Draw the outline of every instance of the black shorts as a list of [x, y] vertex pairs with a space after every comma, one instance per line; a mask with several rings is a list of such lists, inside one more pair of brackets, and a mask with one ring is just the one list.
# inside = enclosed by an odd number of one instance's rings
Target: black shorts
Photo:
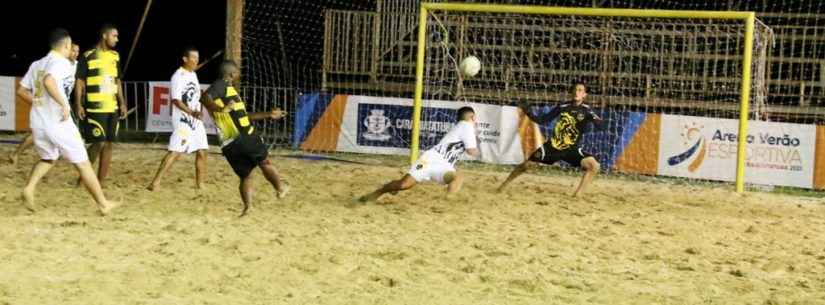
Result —
[[550, 143], [548, 142], [533, 152], [529, 159], [530, 161], [539, 162], [544, 164], [551, 165], [560, 161], [564, 161], [572, 166], [581, 167], [581, 161], [588, 157], [592, 157], [590, 153], [582, 152], [580, 148], [573, 147], [563, 150], [558, 150], [552, 147]]
[[116, 113], [96, 113], [86, 112], [86, 116], [81, 123], [84, 139], [86, 143], [112, 142], [116, 141], [119, 128], [119, 115]]
[[259, 136], [240, 136], [222, 148], [222, 152], [235, 173], [241, 178], [246, 178], [256, 166], [268, 158], [268, 152], [269, 148]]

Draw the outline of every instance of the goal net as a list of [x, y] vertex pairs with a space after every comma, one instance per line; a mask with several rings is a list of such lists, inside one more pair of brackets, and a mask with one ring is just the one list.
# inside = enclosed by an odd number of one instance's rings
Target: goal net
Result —
[[[694, 15], [635, 10], [612, 10], [609, 15], [592, 16], [594, 10], [580, 9], [580, 13], [507, 13], [507, 7], [494, 5], [458, 6], [461, 10], [427, 10], [424, 44], [420, 149], [426, 149], [438, 141], [435, 121], [443, 120], [444, 101], [473, 105], [480, 121], [483, 162], [488, 163], [511, 164], [520, 162], [558, 129], [553, 122], [537, 126], [513, 106], [527, 101], [533, 114], [545, 113], [563, 103], [572, 101], [571, 86], [576, 83], [585, 83], [589, 94], [585, 101], [604, 122], [580, 131], [583, 137], [581, 150], [594, 156], [606, 173], [634, 177], [659, 175], [711, 180], [734, 181], [736, 177], [739, 121], [743, 102], [743, 80], [750, 93], [744, 101], [749, 109], [746, 118], [757, 119], [763, 115], [767, 95], [766, 60], [772, 41], [772, 30], [756, 19], [750, 43], [745, 20], [714, 13]], [[459, 71], [459, 61], [468, 56], [478, 57], [482, 64], [481, 73], [468, 78]], [[746, 46], [752, 46], [749, 75], [744, 75]], [[552, 171], [569, 172], [570, 164], [562, 163]]]

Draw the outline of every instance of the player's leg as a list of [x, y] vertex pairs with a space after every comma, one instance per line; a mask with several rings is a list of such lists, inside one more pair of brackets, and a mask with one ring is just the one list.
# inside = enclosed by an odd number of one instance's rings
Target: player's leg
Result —
[[55, 160], [50, 160], [40, 159], [33, 167], [28, 180], [22, 191], [22, 197], [24, 206], [29, 210], [33, 212], [35, 211], [34, 202], [34, 193], [37, 185], [44, 175], [53, 167]]
[[527, 160], [522, 163], [518, 165], [514, 168], [502, 184], [497, 188], [497, 192], [502, 192], [506, 187], [508, 185], [514, 180], [518, 177], [526, 172], [530, 169], [532, 165], [532, 161]]
[[251, 198], [252, 186], [251, 175], [246, 175], [248, 176], [240, 178], [239, 190], [241, 197], [243, 205], [243, 209], [239, 217], [243, 217], [250, 211], [251, 207]]
[[119, 205], [119, 203], [107, 200], [104, 195], [99, 181], [91, 165], [88, 161], [83, 161], [85, 162], [73, 163], [80, 176], [80, 180], [87, 190], [92, 196], [101, 214], [106, 215]]
[[388, 193], [396, 192], [409, 189], [416, 185], [417, 183], [416, 179], [409, 173], [404, 175], [401, 179], [391, 181], [375, 191], [360, 198], [359, 197], [359, 201], [364, 202], [374, 201], [378, 199], [381, 195]]
[[73, 122], [67, 122], [52, 133], [52, 138], [59, 148], [62, 155], [71, 163], [72, 163], [79, 174], [81, 182], [93, 198], [96, 203], [99, 210], [104, 216], [120, 204], [108, 201], [104, 195], [99, 181], [89, 160], [78, 130]]
[[103, 115], [105, 123], [102, 125], [105, 129], [105, 140], [101, 149], [98, 172], [98, 177], [99, 181], [103, 186], [106, 176], [107, 178], [111, 165], [112, 153], [114, 149], [114, 143], [116, 140], [119, 127], [119, 118], [117, 113], [107, 113]]
[[[90, 144], [87, 150], [87, 154], [90, 164], [94, 164], [98, 162], [102, 151], [106, 135], [106, 132], [102, 124], [100, 123], [101, 119], [99, 114], [87, 112], [85, 117], [81, 122], [81, 128], [83, 133], [83, 137], [86, 143]], [[79, 178], [76, 185], [79, 187], [82, 183], [82, 182]]]
[[147, 189], [151, 191], [157, 190], [159, 188], [162, 178], [165, 174], [171, 167], [174, 162], [179, 158], [180, 154], [179, 152], [172, 151], [168, 151], [162, 160], [154, 177]]
[[267, 158], [259, 163], [258, 166], [261, 170], [264, 176], [270, 183], [273, 186], [277, 193], [277, 198], [281, 199], [285, 197], [289, 189], [282, 181], [278, 173], [271, 161]]
[[581, 160], [581, 166], [584, 171], [582, 178], [572, 196], [575, 197], [579, 195], [587, 186], [598, 173], [600, 169], [600, 165], [596, 159], [592, 156], [588, 156]]
[[51, 141], [45, 129], [33, 129], [32, 132], [35, 149], [41, 159], [33, 167], [26, 184], [23, 189], [21, 195], [24, 206], [31, 211], [35, 211], [34, 204], [34, 194], [37, 185], [44, 175], [53, 167], [54, 163], [59, 157], [59, 150], [56, 144]]
[[457, 193], [460, 190], [464, 180], [462, 176], [455, 171], [450, 171], [444, 174], [443, 179], [444, 183], [447, 184], [447, 194], [449, 195]]
[[12, 164], [12, 165], [16, 165], [19, 159], [19, 157], [25, 149], [29, 149], [28, 148], [33, 146], [34, 142], [33, 141], [33, 137], [31, 133], [27, 133], [23, 140], [21, 142], [13, 153], [11, 154], [9, 158]]
[[196, 189], [203, 189], [205, 185], [205, 181], [207, 170], [207, 150], [203, 149], [197, 151], [195, 160], [196, 174]]

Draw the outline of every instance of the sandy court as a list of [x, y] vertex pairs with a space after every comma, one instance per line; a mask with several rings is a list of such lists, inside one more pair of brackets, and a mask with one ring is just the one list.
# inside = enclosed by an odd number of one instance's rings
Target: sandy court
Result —
[[[208, 190], [194, 191], [194, 156], [181, 158], [163, 182], [162, 190], [152, 193], [144, 190], [164, 152], [157, 146], [122, 144], [116, 149], [106, 194], [125, 203], [112, 217], [98, 217], [85, 190], [72, 187], [76, 174], [65, 162], [55, 167], [37, 191], [40, 211], [32, 215], [18, 202], [18, 193], [36, 157], [29, 150], [16, 168], [3, 159], [0, 189], [0, 304], [596, 304], [825, 304], [825, 207], [820, 199], [761, 193], [738, 196], [726, 189], [597, 179], [584, 200], [567, 197], [578, 177], [562, 175], [525, 175], [503, 194], [492, 193], [507, 173], [469, 170], [466, 186], [453, 202], [443, 198], [443, 188], [431, 184], [381, 199], [377, 204], [357, 205], [353, 199], [402, 174], [404, 166], [367, 165], [277, 157], [273, 159], [292, 188], [289, 197], [279, 201], [259, 171], [255, 171], [255, 208], [249, 217], [236, 218], [241, 209], [236, 178], [221, 155], [209, 154]], [[14, 146], [2, 143], [0, 152], [5, 158]]]

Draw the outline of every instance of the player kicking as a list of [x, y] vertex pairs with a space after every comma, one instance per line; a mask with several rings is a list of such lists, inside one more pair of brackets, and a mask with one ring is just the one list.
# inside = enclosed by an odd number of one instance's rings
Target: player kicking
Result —
[[[72, 92], [74, 89], [75, 78], [74, 75], [76, 69], [77, 63], [77, 58], [79, 54], [79, 46], [73, 42], [71, 52], [68, 58], [71, 64], [72, 77], [66, 81], [64, 85], [68, 88], [66, 92]], [[24, 150], [34, 145], [33, 136], [29, 131], [13, 153], [8, 157], [12, 165], [16, 165], [20, 155], [21, 155]], [[34, 63], [29, 67], [29, 71], [34, 67]], [[21, 87], [20, 89], [29, 91], [31, 90]], [[27, 74], [31, 72], [27, 72]]]
[[26, 101], [32, 103], [30, 114], [30, 122], [35, 148], [42, 159], [34, 165], [27, 183], [22, 192], [24, 206], [31, 211], [35, 211], [34, 199], [35, 189], [40, 179], [51, 169], [61, 155], [74, 165], [80, 175], [81, 181], [95, 200], [100, 212], [105, 215], [118, 205], [105, 199], [99, 182], [90, 164], [79, 130], [70, 117], [71, 110], [68, 101], [66, 84], [74, 75], [68, 57], [71, 51], [71, 38], [65, 29], [56, 29], [50, 35], [51, 52], [45, 57], [35, 62], [30, 70], [21, 81], [21, 87], [26, 89], [18, 92]]
[[586, 88], [583, 83], [576, 83], [574, 87], [574, 101], [558, 105], [547, 114], [536, 116], [531, 113], [525, 104], [519, 105], [523, 112], [533, 121], [539, 124], [545, 124], [557, 118], [552, 137], [530, 155], [529, 159], [516, 167], [498, 189], [499, 193], [516, 178], [528, 170], [532, 162], [536, 162], [550, 165], [562, 160], [572, 165], [581, 167], [585, 172], [573, 195], [577, 196], [583, 191], [600, 169], [600, 165], [592, 155], [582, 151], [579, 147], [584, 131], [590, 123], [602, 121], [584, 101], [587, 95]]
[[275, 168], [269, 160], [268, 155], [269, 148], [255, 131], [252, 121], [267, 119], [281, 119], [286, 113], [277, 108], [269, 112], [247, 113], [243, 102], [232, 84], [239, 76], [238, 66], [233, 61], [225, 61], [220, 68], [221, 77], [210, 86], [203, 98], [202, 102], [210, 112], [218, 129], [222, 145], [222, 153], [240, 180], [239, 190], [244, 207], [240, 216], [246, 215], [251, 207], [251, 200], [252, 184], [250, 175], [252, 170], [256, 167], [260, 168], [263, 174], [277, 192], [277, 199], [285, 198], [289, 188], [283, 184]]
[[359, 201], [364, 202], [375, 201], [382, 195], [386, 193], [393, 193], [411, 188], [418, 183], [430, 181], [448, 185], [448, 195], [458, 192], [462, 183], [462, 177], [456, 172], [455, 165], [459, 159], [465, 152], [469, 155], [474, 157], [478, 155], [474, 110], [470, 107], [461, 107], [457, 113], [458, 123], [445, 135], [437, 145], [423, 153], [406, 174], [400, 179], [389, 182], [377, 190], [360, 198]]
[[195, 72], [199, 62], [199, 53], [195, 48], [187, 47], [182, 54], [183, 65], [172, 76], [170, 88], [172, 103], [172, 124], [174, 129], [169, 141], [168, 152], [164, 157], [153, 180], [147, 189], [153, 191], [159, 188], [162, 177], [167, 172], [182, 153], [196, 153], [196, 188], [203, 189], [206, 172], [206, 161], [208, 145], [204, 124], [202, 120], [202, 112], [200, 100], [201, 94], [199, 81]]

